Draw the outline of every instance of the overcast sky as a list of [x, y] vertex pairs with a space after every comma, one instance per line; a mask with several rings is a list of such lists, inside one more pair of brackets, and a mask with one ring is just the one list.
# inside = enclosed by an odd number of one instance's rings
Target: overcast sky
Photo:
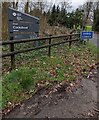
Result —
[[[84, 4], [87, 0], [40, 0], [39, 1], [43, 2], [41, 1], [48, 1], [50, 4], [50, 2], [56, 5], [60, 3], [58, 2], [67, 1], [71, 2], [72, 9], [71, 7], [68, 11], [68, 12], [72, 12], [70, 11], [74, 10], [79, 7], [79, 6]], [[21, 8], [21, 7], [19, 7], [20, 9], [18, 10], [22, 11]], [[38, 1], [38, 0], [34, 0], [34, 1]], [[23, 0], [20, 1], [23, 2]], [[26, 1], [27, 1], [28, 0], [26, 0]], [[31, 0], [31, 1], [32, 1], [33, 0]], [[21, 6], [22, 6], [22, 5], [21, 4]]]
[[83, 5], [86, 0], [71, 0], [72, 4], [72, 6], [74, 9], [78, 7], [80, 6], [78, 5]]
[[[75, 9], [81, 5], [82, 5], [88, 0], [69, 0], [72, 4], [72, 9]], [[63, 0], [57, 0], [61, 2]]]
[[[67, 0], [68, 1], [72, 3], [71, 5], [72, 5], [72, 8], [69, 10], [72, 11], [74, 9], [75, 10], [76, 8], [79, 7], [80, 5], [83, 5], [87, 0]], [[60, 2], [64, 1], [64, 0], [47, 0], [53, 2], [53, 3], [58, 4]], [[66, 0], [65, 0], [66, 1]]]

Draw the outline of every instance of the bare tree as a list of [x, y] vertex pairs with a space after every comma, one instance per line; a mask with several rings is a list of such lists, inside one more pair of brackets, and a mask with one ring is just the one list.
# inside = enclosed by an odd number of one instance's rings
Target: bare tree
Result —
[[25, 3], [25, 13], [29, 13], [29, 0]]
[[42, 1], [40, 0], [34, 0], [36, 1], [31, 1], [30, 4], [30, 10], [36, 9], [40, 11], [42, 13], [44, 13], [45, 9], [46, 11], [49, 6], [47, 1], [43, 0]]
[[83, 29], [84, 29], [87, 23], [89, 16], [90, 13], [92, 9], [93, 3], [94, 2], [87, 2], [82, 6], [83, 12], [84, 10], [83, 14], [84, 18], [83, 16]]
[[18, 8], [18, 6], [19, 0], [13, 1], [13, 0], [8, 3], [10, 3], [10, 7], [11, 7], [17, 10]]
[[2, 3], [0, 3], [0, 41], [2, 38]]
[[61, 4], [62, 8], [64, 8], [67, 12], [68, 9], [72, 7], [71, 4], [72, 3], [68, 0], [62, 0], [60, 4]]
[[10, 5], [10, 3], [8, 2], [3, 2], [2, 5], [2, 37], [3, 39], [7, 39], [8, 37], [8, 23], [7, 18], [8, 14], [7, 16], [8, 8]]
[[93, 5], [93, 10], [92, 8], [93, 12], [93, 28], [94, 30], [99, 32], [99, 1], [95, 2]]
[[12, 2], [2, 2], [2, 14], [3, 12], [2, 17], [2, 37], [3, 39], [7, 39], [8, 37], [8, 13], [7, 15], [8, 11], [8, 7], [12, 7], [13, 8], [18, 9], [18, 6], [19, 0], [16, 0], [16, 2], [10, 1]]

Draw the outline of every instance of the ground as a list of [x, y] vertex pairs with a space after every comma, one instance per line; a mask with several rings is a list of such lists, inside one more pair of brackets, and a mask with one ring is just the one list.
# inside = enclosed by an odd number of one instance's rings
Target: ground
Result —
[[92, 43], [96, 45], [98, 48], [99, 46], [99, 34], [94, 33], [93, 39], [91, 39]]
[[54, 86], [51, 88], [44, 88], [37, 92], [34, 96], [29, 99], [24, 101], [24, 102], [13, 109], [13, 111], [12, 111], [3, 117], [12, 118], [83, 118], [96, 117], [96, 113], [98, 113], [99, 112], [97, 108], [97, 73], [95, 70], [92, 75], [87, 76], [87, 78], [83, 77], [80, 78], [72, 83], [68, 86], [67, 83], [63, 82], [64, 83], [58, 84], [54, 83]]
[[[37, 59], [37, 55], [35, 60], [32, 55], [31, 59], [32, 57], [32, 62], [27, 62], [28, 66], [24, 67], [20, 70], [16, 69], [16, 70], [9, 73], [4, 77], [3, 86], [5, 91], [4, 98], [6, 104], [4, 105], [8, 105], [8, 108], [3, 110], [3, 117], [6, 118], [85, 118], [90, 117], [95, 118], [98, 116], [99, 110], [97, 107], [97, 82], [98, 78], [97, 73], [97, 68], [99, 68], [98, 64], [99, 64], [96, 60], [96, 53], [97, 51], [92, 46], [88, 47], [88, 44], [80, 45], [76, 44], [78, 45], [76, 47], [75, 45], [70, 48], [61, 46], [52, 53], [50, 58], [46, 57], [40, 57], [43, 59]], [[18, 104], [19, 98], [23, 98], [25, 94], [29, 94], [29, 92], [23, 93], [24, 92], [23, 87], [25, 90], [28, 83], [31, 78], [33, 79], [34, 76], [35, 80], [40, 80], [36, 83], [34, 88], [39, 88], [33, 96], [33, 93], [29, 99], [22, 101]], [[26, 81], [27, 84], [23, 84], [24, 85], [19, 87], [19, 85], [22, 85], [22, 81], [20, 83], [20, 80]], [[30, 84], [29, 87], [31, 86], [30, 92], [33, 89], [33, 84]], [[14, 109], [8, 109], [10, 105]], [[42, 81], [44, 82], [45, 86], [42, 86]], [[20, 73], [21, 75], [20, 79], [19, 80]], [[76, 77], [72, 77], [75, 75], [76, 73]], [[50, 84], [50, 82], [53, 82], [53, 84]], [[47, 86], [45, 85], [51, 85], [53, 86]], [[25, 65], [27, 65], [26, 63], [25, 61]], [[70, 67], [68, 66], [70, 63]], [[10, 81], [13, 80], [13, 82]], [[44, 77], [41, 76], [46, 76]], [[64, 80], [62, 79], [65, 78]], [[42, 87], [39, 86], [41, 85]], [[15, 107], [14, 105], [15, 102]]]

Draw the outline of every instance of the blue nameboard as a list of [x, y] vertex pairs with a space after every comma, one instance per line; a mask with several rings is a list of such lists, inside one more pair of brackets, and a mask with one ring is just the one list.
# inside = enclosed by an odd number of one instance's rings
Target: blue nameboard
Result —
[[80, 35], [80, 38], [83, 39], [92, 39], [93, 37], [93, 32], [86, 31], [82, 31]]

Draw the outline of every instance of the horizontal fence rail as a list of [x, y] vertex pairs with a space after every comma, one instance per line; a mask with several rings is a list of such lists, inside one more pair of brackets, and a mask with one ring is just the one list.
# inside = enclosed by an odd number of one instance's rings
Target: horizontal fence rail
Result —
[[[69, 47], [71, 47], [71, 43], [77, 41], [79, 41], [80, 37], [80, 34], [78, 33], [75, 34], [61, 35], [56, 36], [52, 36], [40, 38], [30, 39], [15, 40], [0, 41], [0, 45], [5, 46], [5, 45], [9, 45], [10, 47], [10, 51], [7, 53], [2, 53], [0, 56], [0, 57], [4, 57], [2, 58], [9, 56], [11, 57], [11, 70], [15, 68], [15, 55], [21, 53], [27, 52], [40, 49], [45, 48], [49, 47], [48, 48], [48, 55], [50, 58], [51, 52], [51, 46], [59, 45], [60, 44], [69, 43]], [[43, 45], [36, 47], [32, 48], [28, 48], [24, 50], [20, 50], [16, 51], [14, 49], [14, 44], [26, 43], [29, 42], [38, 41], [42, 41], [43, 40], [47, 40], [48, 42], [48, 44], [47, 45]], [[64, 41], [55, 43], [54, 42], [53, 45], [51, 40], [53, 39], [57, 39], [58, 38], [63, 38]], [[73, 36], [77, 38], [72, 38]]]
[[47, 37], [39, 38], [32, 39], [28, 39], [14, 40], [10, 41], [12, 40], [2, 41], [0, 41], [0, 45], [6, 45], [10, 44], [23, 43], [35, 41], [48, 40], [49, 39], [62, 38], [71, 36], [75, 36], [78, 35], [79, 37], [79, 34], [78, 33], [74, 34], [70, 34], [66, 35], [54, 36]]

